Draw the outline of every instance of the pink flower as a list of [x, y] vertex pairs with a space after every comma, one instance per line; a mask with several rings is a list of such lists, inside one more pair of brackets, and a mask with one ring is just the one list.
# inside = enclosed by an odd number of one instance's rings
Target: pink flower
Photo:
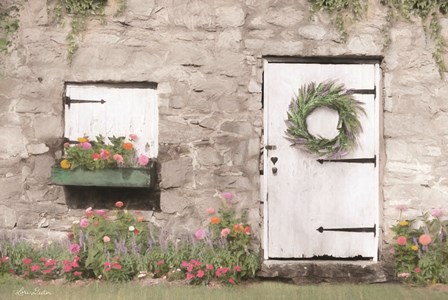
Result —
[[1, 262], [4, 263], [8, 261], [9, 261], [9, 257], [5, 256], [2, 256], [1, 258]]
[[106, 212], [105, 210], [99, 209], [100, 210], [96, 210], [94, 211], [96, 215], [101, 216], [105, 216]]
[[136, 141], [138, 137], [136, 134], [129, 134], [129, 138], [133, 141]]
[[163, 259], [159, 261], [155, 264], [158, 266], [163, 265], [165, 262]]
[[24, 265], [28, 265], [31, 264], [32, 261], [31, 258], [24, 258], [23, 260], [22, 258], [22, 262]]
[[80, 245], [75, 243], [74, 243], [70, 245], [69, 248], [70, 252], [73, 254], [77, 254], [80, 250]]
[[196, 278], [195, 277], [193, 274], [189, 273], [186, 274], [186, 279], [189, 280]]
[[188, 267], [190, 264], [188, 262], [184, 261], [182, 261], [181, 266], [182, 267]]
[[50, 259], [45, 263], [45, 267], [55, 266], [54, 265], [56, 264], [56, 260], [52, 259]]
[[426, 246], [430, 244], [431, 242], [431, 237], [427, 234], [422, 234], [419, 238], [419, 243], [424, 246]]
[[75, 275], [73, 276], [81, 276], [82, 274], [83, 273], [79, 271], [75, 271], [73, 274]]
[[395, 208], [398, 210], [402, 211], [406, 211], [408, 208], [407, 206], [403, 204], [398, 204], [400, 205], [396, 205]]
[[106, 160], [108, 159], [110, 155], [110, 151], [103, 149], [100, 150], [100, 155], [102, 159]]
[[138, 164], [142, 166], [146, 166], [149, 162], [149, 157], [148, 157], [145, 155], [141, 154], [138, 158]]
[[203, 265], [202, 264], [201, 262], [193, 259], [189, 261], [191, 262], [190, 263], [196, 267], [199, 266]]
[[438, 218], [442, 216], [443, 214], [443, 210], [439, 209], [434, 209], [431, 213], [432, 216]]
[[114, 160], [119, 164], [123, 163], [123, 159], [124, 160], [122, 156], [123, 155], [118, 154], [114, 154], [113, 157]]
[[201, 240], [205, 237], [205, 233], [204, 229], [201, 228], [197, 230], [194, 235], [197, 240]]
[[82, 219], [81, 220], [79, 225], [81, 226], [79, 227], [86, 228], [89, 226], [89, 220], [85, 218], [84, 218]]
[[32, 265], [31, 268], [31, 272], [34, 272], [39, 270], [40, 268], [40, 266], [38, 265]]
[[92, 145], [88, 142], [84, 142], [82, 143], [81, 144], [81, 148], [87, 150], [92, 148]]
[[234, 284], [235, 284], [235, 282], [233, 278], [229, 278], [228, 281], [229, 283]]
[[119, 208], [123, 207], [124, 203], [122, 201], [118, 201], [115, 203], [115, 207]]
[[401, 246], [402, 246], [406, 245], [407, 241], [406, 237], [402, 236], [399, 236], [397, 239], [397, 244]]
[[245, 234], [250, 235], [251, 233], [251, 227], [250, 226], [246, 226], [244, 229]]
[[64, 264], [64, 272], [66, 273], [71, 271], [72, 270], [72, 266], [71, 263], [69, 264]]
[[199, 278], [202, 278], [205, 274], [203, 270], [198, 270], [197, 274], [195, 275]]
[[112, 265], [111, 263], [106, 261], [107, 262], [103, 262], [105, 263], [103, 264], [105, 268], [106, 273], [107, 272], [111, 270]]
[[215, 213], [215, 209], [213, 208], [208, 208], [207, 211], [208, 215], [209, 213], [210, 215]]
[[206, 266], [206, 270], [213, 270], [214, 268], [212, 264], [207, 264]]
[[122, 268], [122, 266], [118, 263], [113, 263], [112, 266], [112, 268], [119, 270], [123, 269]]
[[421, 271], [422, 270], [418, 267], [417, 267], [413, 270], [417, 273], [420, 273]]
[[402, 272], [404, 273], [400, 273], [396, 276], [398, 277], [401, 278], [407, 278], [411, 276], [411, 274], [407, 272]]
[[103, 238], [103, 242], [106, 243], [110, 242], [110, 238], [108, 236], [104, 236]]
[[241, 271], [241, 267], [237, 265], [238, 266], [236, 266], [233, 268], [235, 272], [240, 272]]
[[230, 192], [223, 192], [222, 195], [224, 198], [224, 199], [228, 200], [232, 200], [234, 197], [234, 195]]
[[49, 268], [51, 269], [47, 269], [43, 271], [44, 274], [48, 274], [52, 272], [54, 269], [55, 268]]
[[223, 228], [225, 229], [222, 229], [221, 233], [221, 237], [227, 237], [231, 232], [232, 231], [228, 228]]

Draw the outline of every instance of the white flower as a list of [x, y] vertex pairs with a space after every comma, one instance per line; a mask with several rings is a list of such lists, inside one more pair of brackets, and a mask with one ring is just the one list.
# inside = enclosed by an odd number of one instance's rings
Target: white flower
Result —
[[135, 227], [133, 226], [129, 226], [129, 231], [133, 232], [135, 229]]

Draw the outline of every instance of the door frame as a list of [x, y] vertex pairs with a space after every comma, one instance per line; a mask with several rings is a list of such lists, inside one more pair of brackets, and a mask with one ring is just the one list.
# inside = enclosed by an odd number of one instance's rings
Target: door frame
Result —
[[[268, 171], [268, 160], [266, 146], [267, 146], [268, 128], [268, 110], [265, 104], [267, 100], [265, 97], [265, 81], [264, 73], [269, 63], [310, 63], [333, 64], [376, 64], [375, 73], [375, 88], [376, 92], [375, 105], [375, 113], [378, 117], [375, 120], [375, 127], [377, 130], [375, 137], [377, 141], [375, 149], [378, 157], [378, 161], [376, 171], [376, 177], [378, 208], [376, 215], [377, 232], [375, 237], [377, 250], [375, 255], [371, 261], [378, 262], [381, 252], [381, 246], [383, 227], [383, 217], [382, 213], [383, 207], [382, 179], [385, 160], [383, 130], [383, 88], [382, 57], [378, 56], [358, 57], [344, 57], [340, 58], [324, 57], [292, 57], [270, 56], [265, 56], [263, 59], [263, 87], [262, 91], [263, 113], [263, 126], [264, 130], [263, 139], [263, 173]], [[263, 259], [270, 260], [269, 255], [269, 216], [268, 209], [269, 201], [267, 176], [261, 175], [260, 182], [261, 201], [263, 205], [263, 223], [262, 237]], [[307, 259], [306, 260], [311, 261], [314, 259]], [[275, 261], [275, 258], [270, 259]]]

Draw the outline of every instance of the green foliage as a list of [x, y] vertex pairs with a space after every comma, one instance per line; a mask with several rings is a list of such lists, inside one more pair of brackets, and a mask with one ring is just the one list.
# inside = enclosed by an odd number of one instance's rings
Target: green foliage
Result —
[[335, 16], [333, 21], [340, 34], [344, 42], [347, 38], [346, 21], [354, 19], [357, 20], [361, 18], [362, 14], [366, 11], [367, 7], [367, 1], [357, 0], [308, 0], [311, 4], [311, 8], [313, 13], [321, 10]]
[[434, 212], [431, 217], [429, 212], [414, 220], [401, 221], [391, 228], [395, 234], [396, 244], [394, 244], [394, 265], [396, 276], [406, 282], [422, 285], [441, 283], [448, 284], [448, 220], [442, 220], [440, 211]]
[[90, 17], [104, 16], [104, 10], [107, 4], [107, 0], [57, 0], [59, 1], [55, 8], [55, 12], [57, 20], [61, 20], [64, 15], [68, 15], [71, 16], [71, 31], [67, 34], [68, 50], [68, 56], [71, 60], [78, 47], [78, 38], [81, 33], [86, 30], [87, 22]]
[[4, 36], [0, 38], [0, 52], [4, 52], [7, 51], [8, 46], [11, 44], [10, 37], [18, 30], [19, 26], [19, 20], [14, 16], [14, 12], [18, 9], [14, 7], [3, 12], [0, 8], [0, 37], [2, 32]]
[[[304, 146], [307, 151], [321, 157], [337, 157], [345, 155], [356, 148], [357, 142], [357, 137], [362, 131], [362, 127], [358, 116], [365, 113], [361, 102], [355, 100], [352, 94], [346, 91], [343, 85], [338, 85], [333, 82], [325, 82], [317, 84], [313, 83], [302, 86], [299, 91], [298, 96], [292, 100], [289, 108], [286, 134], [286, 138], [295, 144]], [[339, 115], [338, 128], [339, 134], [331, 140], [321, 137], [316, 137], [308, 132], [307, 123], [307, 118], [317, 107], [326, 107], [336, 110]]]
[[448, 2], [445, 0], [383, 0], [381, 3], [389, 8], [389, 15], [394, 16], [398, 14], [410, 21], [412, 16], [416, 16], [421, 18], [423, 26], [426, 32], [428, 32], [434, 42], [435, 46], [433, 57], [438, 67], [441, 76], [443, 76], [443, 72], [447, 72], [447, 67], [443, 57], [447, 50], [447, 43], [441, 34], [441, 30], [439, 22], [439, 15], [448, 13]]
[[[386, 18], [388, 22], [389, 27], [398, 14], [410, 21], [412, 16], [416, 16], [421, 18], [425, 31], [429, 33], [434, 42], [435, 46], [433, 57], [438, 67], [441, 77], [447, 71], [447, 67], [443, 57], [447, 50], [447, 43], [441, 34], [441, 30], [439, 22], [439, 16], [447, 14], [448, 10], [448, 1], [444, 0], [380, 0], [381, 4], [389, 8]], [[309, 0], [312, 12], [325, 11], [334, 17], [333, 21], [341, 36], [344, 41], [347, 39], [347, 34], [346, 25], [347, 21], [358, 20], [367, 7], [367, 0]], [[390, 39], [385, 31], [385, 46], [388, 46]]]

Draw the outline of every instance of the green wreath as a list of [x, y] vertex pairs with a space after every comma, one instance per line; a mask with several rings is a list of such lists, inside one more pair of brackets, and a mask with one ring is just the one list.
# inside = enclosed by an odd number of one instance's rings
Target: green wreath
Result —
[[[346, 155], [357, 147], [357, 137], [362, 131], [362, 127], [359, 118], [360, 113], [366, 115], [361, 102], [354, 99], [352, 93], [346, 90], [343, 84], [336, 84], [332, 81], [329, 81], [317, 84], [313, 82], [307, 85], [302, 86], [299, 90], [298, 96], [292, 100], [289, 107], [286, 134], [286, 138], [294, 143], [291, 145], [298, 145], [303, 147], [309, 152], [320, 157], [338, 158]], [[318, 136], [314, 136], [308, 132], [306, 118], [318, 107], [327, 107], [336, 110], [339, 115], [339, 119], [337, 127], [339, 134], [332, 139], [328, 139]]]

